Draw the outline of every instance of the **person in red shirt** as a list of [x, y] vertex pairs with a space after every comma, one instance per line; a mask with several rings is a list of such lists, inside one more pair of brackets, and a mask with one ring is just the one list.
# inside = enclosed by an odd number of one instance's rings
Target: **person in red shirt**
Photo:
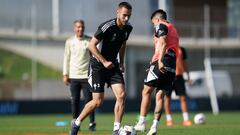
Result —
[[142, 91], [142, 98], [140, 112], [140, 117], [138, 123], [134, 126], [137, 131], [145, 131], [145, 118], [148, 112], [149, 106], [150, 108], [151, 95], [154, 90], [156, 90], [156, 103], [154, 113], [154, 118], [153, 123], [150, 130], [147, 135], [157, 134], [157, 129], [158, 125], [164, 106], [163, 102], [164, 98], [166, 92], [171, 90], [173, 81], [175, 76], [177, 49], [179, 46], [179, 39], [177, 31], [175, 27], [171, 23], [167, 21], [167, 15], [164, 10], [158, 9], [151, 15], [151, 20], [154, 26], [155, 30], [153, 38], [155, 47], [155, 52], [150, 63], [149, 69], [146, 70], [147, 74], [144, 80], [144, 87]]
[[185, 82], [183, 76], [183, 75], [186, 71], [187, 77], [187, 81], [190, 86], [191, 84], [191, 82], [188, 69], [187, 58], [186, 50], [182, 47], [179, 47], [178, 50], [178, 56], [176, 62], [176, 76], [173, 85], [173, 89], [169, 91], [166, 94], [165, 103], [164, 101], [165, 107], [166, 121], [166, 125], [169, 126], [173, 126], [173, 122], [171, 114], [172, 114], [171, 109], [171, 95], [173, 90], [175, 91], [176, 95], [180, 96], [179, 97], [180, 102], [181, 106], [181, 110], [183, 114], [183, 126], [191, 126], [192, 124], [192, 123], [189, 119], [187, 104], [186, 99], [186, 93]]

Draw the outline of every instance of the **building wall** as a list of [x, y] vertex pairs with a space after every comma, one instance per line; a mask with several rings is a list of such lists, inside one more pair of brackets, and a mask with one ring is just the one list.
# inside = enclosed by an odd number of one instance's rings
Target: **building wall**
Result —
[[[41, 33], [52, 34], [52, 0], [41, 0], [43, 1], [35, 0], [0, 0], [0, 19], [1, 17], [0, 26], [0, 30], [8, 31], [5, 30], [17, 32], [22, 31], [27, 32], [31, 32], [31, 21], [36, 21], [37, 31]], [[69, 1], [65, 0], [59, 0], [59, 18], [60, 32], [61, 34], [68, 33], [72, 32], [72, 25], [74, 20], [81, 18], [85, 20], [86, 26], [86, 32], [90, 34], [94, 33], [99, 25], [103, 22], [112, 18], [116, 18], [116, 9], [118, 5], [121, 1], [119, 0], [89, 0], [73, 0]], [[151, 32], [151, 27], [150, 16], [154, 6], [152, 3], [154, 1], [139, 0], [137, 1], [133, 0], [129, 0], [133, 8], [131, 17], [130, 22], [134, 27], [133, 34], [140, 35], [145, 35], [149, 36]], [[36, 8], [36, 20], [33, 19], [32, 15], [34, 8], [34, 4]]]
[[183, 37], [204, 37], [204, 30], [203, 32], [204, 26], [204, 5], [208, 5], [210, 9], [210, 15], [209, 13], [210, 19], [210, 36], [216, 38], [227, 37], [228, 35], [227, 17], [228, 9], [227, 4], [227, 0], [195, 0], [194, 2], [190, 0], [178, 1], [180, 0], [173, 0], [173, 6], [174, 6], [173, 10], [174, 22], [179, 31], [180, 35]]

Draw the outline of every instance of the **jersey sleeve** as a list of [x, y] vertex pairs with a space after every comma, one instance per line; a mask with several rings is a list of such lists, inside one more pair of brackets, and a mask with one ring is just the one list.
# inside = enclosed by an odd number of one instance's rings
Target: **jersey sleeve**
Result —
[[99, 40], [102, 40], [103, 39], [104, 31], [102, 29], [102, 25], [100, 25], [94, 35], [95, 38]]
[[182, 46], [181, 48], [182, 56], [185, 61], [187, 59], [187, 55], [186, 51]]
[[126, 40], [128, 40], [129, 36], [132, 31], [133, 27], [131, 26], [130, 26], [128, 31]]
[[166, 36], [168, 32], [168, 29], [166, 25], [162, 24], [161, 24], [157, 27], [155, 27], [155, 36], [157, 37]]

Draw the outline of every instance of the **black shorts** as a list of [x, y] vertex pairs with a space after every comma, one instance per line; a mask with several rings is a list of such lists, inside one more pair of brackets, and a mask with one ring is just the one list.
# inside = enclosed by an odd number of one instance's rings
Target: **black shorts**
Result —
[[160, 72], [159, 68], [158, 67], [158, 61], [156, 61], [151, 64], [150, 65], [149, 69], [146, 70], [146, 75], [144, 80], [144, 84], [148, 86], [157, 88], [157, 90], [161, 90], [170, 91], [172, 88], [175, 75], [176, 63], [176, 57], [174, 52], [170, 50], [172, 52], [167, 52], [169, 53], [165, 54], [162, 61], [167, 72], [164, 73]]
[[88, 81], [91, 87], [91, 92], [97, 93], [101, 93], [104, 92], [104, 87], [106, 82], [108, 85], [109, 86], [113, 84], [124, 84], [123, 74], [122, 73], [119, 68], [119, 64], [117, 63], [114, 64], [114, 68], [110, 69], [105, 68], [104, 66], [98, 63], [92, 63], [90, 62], [89, 74], [89, 78]]
[[186, 95], [186, 90], [185, 83], [184, 79], [182, 75], [179, 75], [175, 77], [173, 84], [173, 89], [169, 91], [165, 94], [168, 96], [171, 96], [173, 90], [175, 91], [176, 95], [181, 96]]

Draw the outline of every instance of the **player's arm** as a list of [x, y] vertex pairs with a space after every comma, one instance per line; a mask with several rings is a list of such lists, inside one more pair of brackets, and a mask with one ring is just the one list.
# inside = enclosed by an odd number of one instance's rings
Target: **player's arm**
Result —
[[63, 65], [63, 81], [65, 85], [69, 85], [70, 81], [69, 77], [69, 73], [70, 59], [70, 50], [69, 41], [67, 40], [65, 44], [64, 56]]
[[125, 55], [126, 45], [126, 41], [125, 41], [120, 49], [119, 56], [120, 65], [120, 69], [123, 73], [125, 69], [124, 68], [124, 61]]
[[107, 61], [101, 54], [97, 48], [96, 46], [99, 44], [100, 40], [99, 40], [93, 36], [91, 40], [90, 41], [88, 48], [89, 50], [97, 59], [99, 61], [104, 65], [104, 67], [109, 69], [113, 67], [114, 66], [111, 61]]
[[159, 50], [159, 56], [158, 60], [159, 70], [164, 73], [165, 72], [166, 72], [164, 68], [164, 63], [163, 65], [162, 59], [166, 51], [166, 36], [160, 36], [157, 40], [157, 46], [159, 47], [158, 52]]
[[155, 34], [156, 39], [157, 37], [156, 41], [157, 51], [160, 51], [158, 52], [159, 54], [158, 62], [159, 68], [159, 70], [164, 73], [165, 72], [166, 72], [164, 68], [164, 64], [163, 64], [162, 60], [166, 51], [166, 44], [167, 46], [166, 39], [168, 31], [168, 29], [166, 25], [162, 24], [160, 24], [159, 27], [158, 27], [154, 30], [156, 31]]
[[183, 65], [184, 71], [187, 75], [187, 81], [190, 86], [192, 84], [192, 80], [191, 82], [188, 66], [187, 57], [185, 50], [182, 49], [181, 52], [182, 50], [183, 58], [182, 56], [183, 61]]
[[192, 81], [190, 77], [188, 66], [187, 60], [185, 60], [187, 59], [183, 60], [183, 65], [185, 73], [186, 71], [187, 77], [187, 82], [190, 86], [192, 83]]

